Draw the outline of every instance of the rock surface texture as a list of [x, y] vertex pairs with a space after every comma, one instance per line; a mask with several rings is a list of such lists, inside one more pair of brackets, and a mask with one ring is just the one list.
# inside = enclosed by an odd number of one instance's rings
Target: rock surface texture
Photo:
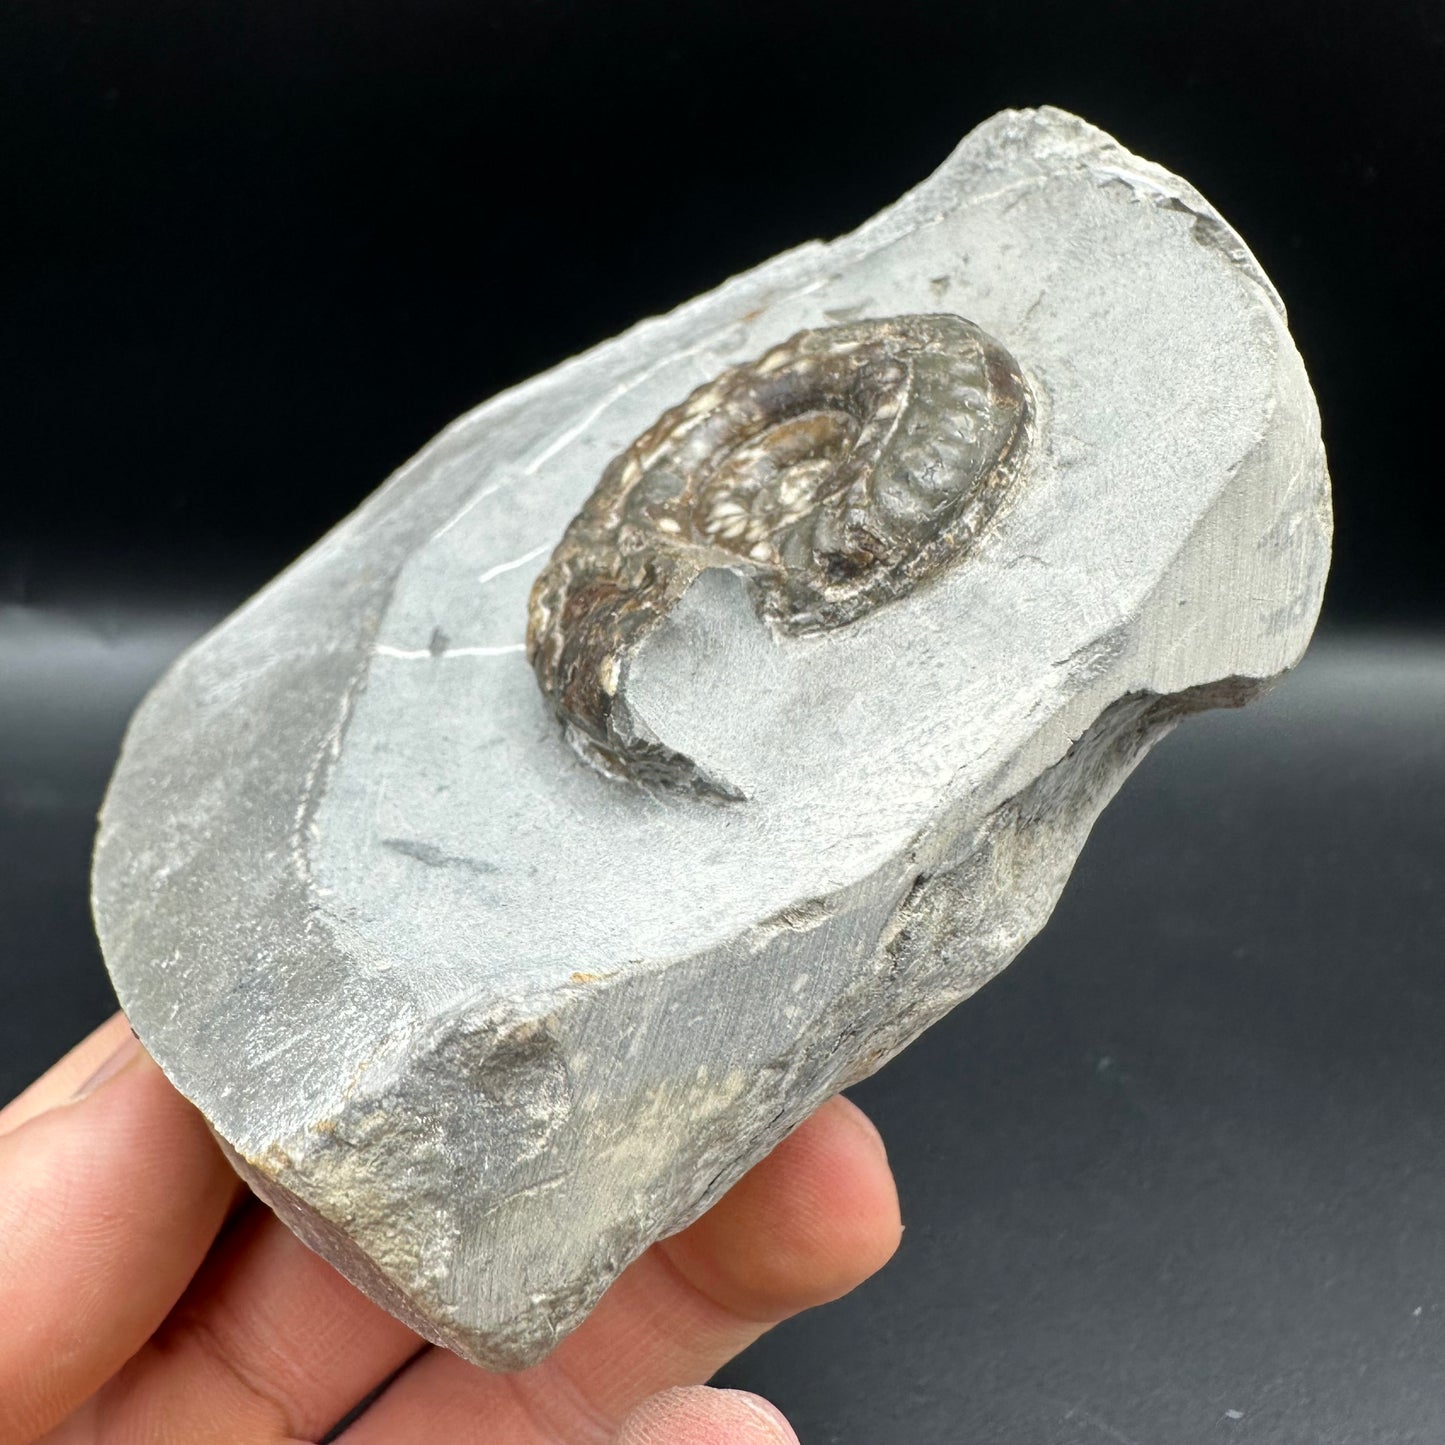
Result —
[[[1047, 919], [1094, 819], [1150, 744], [1192, 710], [1245, 702], [1297, 661], [1311, 636], [1329, 560], [1330, 500], [1315, 403], [1276, 294], [1242, 242], [1193, 188], [1065, 112], [1003, 112], [974, 131], [934, 176], [847, 238], [794, 250], [491, 401], [450, 426], [344, 523], [179, 662], [134, 718], [102, 817], [94, 873], [95, 918], [120, 999], [145, 1045], [208, 1118], [249, 1182], [303, 1238], [413, 1329], [479, 1363], [510, 1368], [541, 1359], [643, 1247], [688, 1223], [823, 1099], [881, 1064], [1010, 961]], [[830, 346], [870, 345], [867, 393], [781, 415], [760, 456], [750, 421], [697, 482], [657, 480], [687, 448], [676, 409], [722, 377], [719, 404], [746, 406], [759, 359], [827, 330]], [[877, 431], [877, 408], [912, 416], [900, 374], [941, 337], [954, 348], [928, 385], [991, 393], [929, 506], [881, 487], [847, 499], [826, 480], [858, 454], [913, 457]], [[529, 666], [528, 597], [536, 578], [543, 612], [579, 575], [634, 575], [604, 550], [622, 535], [596, 507], [580, 533], [567, 528], [636, 442], [650, 490], [639, 494], [654, 547], [685, 491], [696, 547], [667, 553], [664, 604], [630, 632], [578, 583], [571, 619], [535, 615]], [[600, 665], [565, 709], [569, 644]], [[984, 384], [989, 337], [1019, 369]]]

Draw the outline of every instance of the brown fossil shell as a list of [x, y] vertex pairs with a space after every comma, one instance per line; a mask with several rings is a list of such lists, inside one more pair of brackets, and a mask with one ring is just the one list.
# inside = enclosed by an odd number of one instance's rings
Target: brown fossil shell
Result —
[[541, 688], [582, 752], [607, 770], [643, 781], [711, 792], [688, 761], [634, 731], [617, 707], [629, 657], [704, 569], [727, 566], [747, 577], [761, 616], [786, 634], [846, 626], [961, 561], [1019, 477], [1024, 464], [1032, 409], [1028, 386], [1009, 351], [971, 322], [950, 314], [902, 315], [800, 332], [752, 362], [731, 367], [670, 410], [609, 464], [532, 588], [526, 647]]

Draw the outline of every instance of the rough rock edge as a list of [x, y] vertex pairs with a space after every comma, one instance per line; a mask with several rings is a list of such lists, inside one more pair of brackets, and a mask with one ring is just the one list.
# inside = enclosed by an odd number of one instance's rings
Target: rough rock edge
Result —
[[[1108, 706], [1063, 757], [949, 850], [959, 861], [916, 873], [880, 936], [872, 967], [824, 1015], [832, 1022], [759, 1074], [758, 1089], [742, 1096], [699, 1143], [699, 1159], [736, 1153], [736, 1127], [754, 1135], [746, 1163], [720, 1170], [681, 1221], [659, 1235], [651, 1220], [638, 1220], [630, 1238], [610, 1240], [606, 1252], [619, 1269], [659, 1237], [685, 1227], [828, 1097], [873, 1073], [1005, 967], [1046, 923], [1096, 819], [1149, 749], [1188, 714], [1216, 707], [1240, 707], [1271, 687], [1275, 680], [1232, 677], [1167, 697], [1146, 693], [1129, 694]], [[244, 1160], [222, 1141], [236, 1168], [298, 1235], [419, 1335], [489, 1369], [510, 1370], [534, 1365], [595, 1305], [608, 1282], [585, 1281], [536, 1301], [534, 1312], [515, 1322], [515, 1329], [477, 1333], [459, 1324], [449, 1329], [395, 1284], [383, 1264], [415, 1274], [417, 1254], [404, 1243], [382, 1264], [353, 1245], [335, 1221], [321, 1217], [283, 1182], [291, 1160]], [[862, 1020], [879, 1020], [862, 1055], [852, 1049]], [[538, 1332], [538, 1315], [567, 1323]], [[372, 1222], [386, 1217], [386, 1201], [376, 1200]], [[753, 1121], [772, 1114], [773, 1124], [758, 1134]]]
[[[237, 1160], [243, 1174], [310, 1244], [335, 1262], [349, 1276], [423, 1334], [481, 1363], [510, 1368], [540, 1358], [567, 1325], [541, 1331], [536, 1314], [483, 1337], [467, 1331], [451, 1331], [420, 1315], [415, 1305], [336, 1225], [320, 1218], [287, 1184], [294, 1183], [302, 1190], [319, 1182], [307, 1172], [333, 1149], [335, 1137], [319, 1125], [249, 1161]], [[814, 1082], [787, 1107], [789, 1118], [754, 1139], [750, 1159], [766, 1151], [803, 1113], [849, 1081], [875, 1069], [927, 1025], [1001, 968], [1042, 923], [1072, 865], [1072, 855], [1067, 866], [1057, 870], [1057, 885], [1040, 884], [1031, 889], [1019, 908], [1010, 911], [1009, 936], [1018, 938], [1004, 958], [989, 950], [990, 963], [981, 970], [979, 958], [945, 960], [963, 935], [933, 933], [937, 966], [964, 967], [977, 981], [955, 980], [953, 997], [907, 1022], [900, 1018], [880, 1043], [849, 1069], [838, 1065], [837, 1053], [851, 1035], [847, 1021], [840, 1023], [834, 1046], [824, 1052], [821, 1071], [816, 1044], [769, 1078], [791, 1079], [796, 1089], [804, 1077]], [[1050, 122], [1060, 126], [1050, 137], [1052, 155], [1066, 155], [1095, 174], [1100, 183], [1125, 184], [1146, 196], [1152, 179], [1162, 176], [1170, 183], [1151, 198], [1154, 202], [1194, 214], [1201, 224], [1195, 227], [1196, 239], [1219, 250], [1262, 290], [1280, 314], [1277, 296], [1242, 243], [1197, 192], [1152, 163], [1134, 156], [1102, 132], [1077, 118], [1048, 108], [1041, 112], [1005, 112], [983, 123], [962, 143]], [[932, 976], [923, 971], [929, 952], [929, 922], [939, 910], [929, 900], [954, 898], [967, 907], [969, 890], [1003, 871], [1016, 875], [1029, 855], [1029, 847], [1007, 846], [1004, 830], [979, 840], [982, 854], [931, 875], [933, 882], [921, 884], [893, 935], [896, 956], [893, 975], [908, 977], [916, 988]], [[1050, 820], [1021, 811], [1015, 816], [1033, 836], [1039, 826], [1049, 826], [1057, 839], [1075, 838], [1081, 847], [1092, 821], [1149, 743], [1177, 720], [1181, 700], [1197, 690], [1192, 689], [1174, 699], [1153, 699], [1162, 712], [1151, 723], [1148, 708], [1133, 716], [1132, 730], [1137, 737], [1112, 782], [1105, 781], [1095, 803], [1081, 797], [1071, 819], [1059, 813]], [[728, 290], [759, 285], [765, 275], [782, 281], [825, 252], [821, 244], [810, 243], [732, 281], [663, 317], [641, 322], [627, 334], [637, 338], [654, 328], [678, 324], [692, 310], [714, 304]], [[534, 397], [565, 383], [573, 367], [588, 361], [591, 353], [491, 400], [447, 427], [441, 437], [453, 436], [479, 422], [501, 404], [519, 402], [523, 391]], [[886, 245], [899, 230], [930, 224], [929, 214], [918, 202], [919, 194], [937, 179], [930, 177], [879, 216], [871, 232], [876, 245]], [[391, 513], [416, 462], [403, 469], [355, 513], [352, 522], [364, 533]], [[537, 1305], [541, 1312], [551, 1311], [554, 1320], [584, 1313], [601, 1289], [566, 1290]], [[982, 169], [976, 161], [958, 168], [930, 198], [947, 209], [949, 191], [974, 191]], [[865, 993], [873, 998], [887, 993], [875, 970], [833, 1006], [841, 1020]], [[376, 1234], [362, 1231], [374, 1256], [404, 1266], [400, 1273], [418, 1283], [404, 1252], [391, 1254]], [[702, 1192], [689, 1219], [719, 1195], [747, 1160]], [[1111, 711], [1131, 702], [1127, 696], [1103, 711], [1082, 742], [1092, 738], [1100, 727], [1112, 735]], [[759, 1108], [757, 1094], [735, 1110], [738, 1120], [752, 1125]], [[1001, 815], [1009, 809], [1023, 809], [1036, 783], [991, 817], [1003, 829]], [[639, 1220], [637, 1235], [640, 1249], [656, 1234], [648, 1229], [655, 1221]], [[624, 1260], [637, 1251], [613, 1243], [602, 1242], [609, 1255]], [[1096, 761], [1113, 755], [1111, 748], [1084, 748]], [[413, 1296], [429, 1306], [438, 1301], [421, 1291]], [[769, 1092], [785, 1098], [788, 1088], [778, 1085]], [[1240, 688], [1258, 687], [1259, 683], [1239, 683]], [[1076, 760], [1080, 744], [1067, 757]], [[701, 1141], [699, 1153], [706, 1153], [707, 1141]], [[1004, 914], [988, 915], [995, 923]], [[1107, 773], [1107, 761], [1098, 764]]]
[[[994, 813], [977, 833], [948, 843], [946, 822], [926, 842], [930, 858], [948, 858], [917, 882], [882, 935], [874, 967], [831, 1006], [836, 1025], [830, 1044], [802, 1041], [796, 1053], [761, 1072], [758, 1088], [738, 1101], [730, 1113], [734, 1134], [716, 1126], [697, 1142], [697, 1160], [728, 1159], [698, 1196], [666, 1222], [650, 1215], [598, 1242], [596, 1276], [534, 1298], [527, 1314], [481, 1333], [457, 1320], [442, 1289], [427, 1298], [403, 1294], [388, 1276], [387, 1266], [416, 1283], [433, 1273], [386, 1224], [389, 1209], [380, 1201], [362, 1211], [367, 1250], [354, 1245], [337, 1223], [315, 1215], [300, 1193], [318, 1187], [330, 1201], [337, 1197], [334, 1153], [326, 1147], [304, 1159], [283, 1156], [254, 1161], [265, 1173], [245, 1170], [255, 1188], [289, 1218], [293, 1228], [419, 1333], [476, 1363], [501, 1370], [534, 1365], [591, 1310], [615, 1273], [656, 1239], [686, 1226], [805, 1116], [839, 1089], [867, 1076], [1008, 964], [1047, 921], [1094, 820], [1150, 745], [1190, 712], [1221, 705], [1241, 705], [1273, 679], [1230, 679], [1193, 686], [1174, 696], [1129, 692], [1105, 708], [1067, 755]], [[1192, 214], [1198, 242], [1217, 250], [1261, 291], [1276, 315], [1284, 317], [1278, 297], [1244, 244], [1192, 187], [1131, 153], [1089, 125], [1070, 116], [1074, 155], [1102, 184], [1128, 186], [1143, 201]], [[886, 1003], [896, 979], [911, 992], [938, 989], [937, 996], [887, 1017]], [[1239, 470], [1251, 474], [1281, 438], [1268, 426], [1253, 453], [1239, 461]], [[1050, 845], [1071, 850], [1018, 894], [1014, 886], [1047, 855]], [[864, 1057], [850, 1062], [846, 1050], [867, 1018], [875, 1040]], [[377, 1119], [411, 1090], [403, 1078], [389, 1101], [369, 1100], [365, 1112]], [[991, 944], [961, 957], [958, 946], [987, 923]], [[984, 126], [1033, 124], [1033, 112], [1009, 112]], [[1063, 783], [1081, 763], [1087, 781]], [[960, 911], [951, 928], [943, 915], [947, 905]], [[751, 1145], [740, 1158], [736, 1142], [746, 1133]], [[771, 1116], [774, 1125], [758, 1132], [756, 1119]], [[1038, 799], [1058, 796], [1059, 806], [1046, 809]], [[535, 1011], [545, 1017], [550, 1010], [539, 996]], [[902, 211], [914, 196], [911, 191], [892, 211]]]

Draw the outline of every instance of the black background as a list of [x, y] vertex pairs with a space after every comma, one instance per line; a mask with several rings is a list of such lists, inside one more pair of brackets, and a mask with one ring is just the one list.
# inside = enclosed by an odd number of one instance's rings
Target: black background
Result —
[[971, 125], [1003, 106], [1051, 102], [1075, 110], [1194, 181], [1243, 233], [1281, 290], [1322, 401], [1344, 537], [1329, 603], [1331, 619], [1384, 621], [1445, 611], [1438, 575], [1444, 505], [1431, 416], [1442, 322], [1440, 100], [1445, 78], [1445, 6], [1420, 0], [1343, 4], [1281, 0], [1109, 3], [553, 3], [442, 1], [270, 4], [8, 2], [0, 11], [8, 281], [3, 311], [8, 400], [4, 465], [15, 497], [3, 538], [8, 595], [34, 596], [86, 549], [163, 574], [200, 550], [257, 582], [315, 538], [452, 416], [491, 393], [797, 242], [850, 229], [932, 170]]
[[0, 288], [0, 1097], [8, 1094], [112, 1007], [86, 916], [85, 869], [94, 815], [127, 712], [170, 655], [339, 519], [442, 424], [477, 400], [795, 243], [848, 230], [934, 169], [966, 130], [999, 107], [1049, 102], [1075, 110], [1196, 183], [1240, 230], [1279, 287], [1320, 397], [1336, 490], [1338, 547], [1321, 640], [1297, 679], [1249, 714], [1199, 720], [1160, 750], [1105, 817], [1049, 930], [1012, 970], [859, 1092], [891, 1141], [909, 1228], [899, 1260], [855, 1298], [785, 1328], [725, 1376], [773, 1394], [814, 1442], [1425, 1440], [1445, 1439], [1445, 744], [1445, 598], [1437, 411], [1445, 6], [1437, 3], [768, 3], [81, 4], [0, 2]]

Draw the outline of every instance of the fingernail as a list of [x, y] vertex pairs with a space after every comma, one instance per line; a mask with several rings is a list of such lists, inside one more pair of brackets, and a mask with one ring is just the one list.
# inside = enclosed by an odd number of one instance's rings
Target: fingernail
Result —
[[119, 1073], [140, 1055], [140, 1046], [134, 1034], [128, 1034], [124, 1040], [86, 1080], [72, 1096], [70, 1102], [74, 1103], [86, 1098]]
[[762, 1426], [772, 1434], [775, 1439], [788, 1445], [797, 1445], [798, 1438], [790, 1423], [779, 1409], [766, 1399], [750, 1392], [733, 1390], [724, 1391], [748, 1409]]
[[849, 1116], [859, 1135], [866, 1140], [879, 1158], [886, 1163], [887, 1159], [886, 1145], [879, 1130], [867, 1113], [845, 1095], [841, 1096], [850, 1107]]

